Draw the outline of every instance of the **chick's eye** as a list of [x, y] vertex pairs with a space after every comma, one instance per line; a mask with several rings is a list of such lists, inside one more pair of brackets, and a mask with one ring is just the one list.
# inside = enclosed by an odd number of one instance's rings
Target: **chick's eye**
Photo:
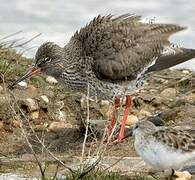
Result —
[[134, 129], [134, 130], [138, 128], [138, 124], [135, 124]]

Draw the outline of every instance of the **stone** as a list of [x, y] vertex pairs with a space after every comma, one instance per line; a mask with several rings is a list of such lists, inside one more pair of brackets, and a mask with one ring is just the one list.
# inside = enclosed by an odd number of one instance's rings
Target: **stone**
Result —
[[50, 76], [49, 75], [46, 79], [46, 83], [47, 82], [50, 84], [57, 84], [58, 82], [54, 77]]
[[26, 99], [20, 100], [20, 103], [21, 107], [26, 108], [28, 111], [29, 112], [35, 111], [39, 109], [39, 107], [37, 103], [34, 99], [30, 98], [28, 98]]
[[63, 129], [68, 128], [72, 128], [72, 125], [70, 123], [66, 123], [61, 121], [62, 122], [53, 122], [49, 125], [48, 130], [52, 132], [56, 132]]
[[49, 103], [49, 100], [47, 96], [45, 95], [43, 95], [39, 97], [46, 103]]
[[191, 103], [194, 103], [195, 101], [195, 93], [190, 93], [189, 95], [185, 96], [185, 100]]
[[139, 119], [145, 118], [146, 117], [150, 117], [151, 115], [151, 113], [150, 112], [143, 109], [141, 109], [138, 113], [137, 115]]
[[185, 74], [189, 74], [191, 72], [188, 70], [183, 70], [182, 73]]
[[66, 121], [66, 115], [64, 111], [58, 110], [59, 111], [55, 112], [55, 120], [62, 121]]
[[192, 175], [187, 171], [179, 172], [181, 171], [175, 171], [175, 174], [173, 175], [178, 176], [174, 179], [177, 180], [188, 180], [192, 179]]
[[161, 97], [168, 98], [172, 99], [176, 96], [177, 92], [175, 88], [166, 88], [168, 89], [164, 89], [160, 94]]
[[99, 110], [102, 115], [106, 118], [110, 117], [111, 113], [112, 113], [113, 109], [114, 108], [110, 102], [106, 100], [102, 100], [100, 104], [100, 109]]
[[101, 104], [100, 102], [101, 106], [109, 106], [110, 104], [111, 103], [107, 100], [101, 100]]
[[27, 84], [25, 81], [22, 81], [18, 83], [19, 86], [23, 88], [27, 88], [28, 85]]
[[38, 119], [39, 117], [39, 111], [34, 111], [30, 113], [30, 116], [32, 120]]
[[128, 115], [127, 121], [126, 122], [126, 126], [128, 126], [133, 127], [136, 122], [138, 122], [138, 117], [134, 115]]

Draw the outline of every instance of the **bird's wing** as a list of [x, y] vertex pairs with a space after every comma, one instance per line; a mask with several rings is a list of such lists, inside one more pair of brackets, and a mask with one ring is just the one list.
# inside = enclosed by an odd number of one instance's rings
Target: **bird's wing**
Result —
[[100, 15], [92, 20], [92, 21], [73, 36], [70, 41], [73, 45], [77, 44], [77, 51], [80, 50], [82, 55], [89, 57], [93, 60], [92, 67], [96, 75], [99, 77], [110, 79], [112, 80], [128, 78], [130, 79], [136, 77], [138, 73], [142, 71], [144, 67], [151, 63], [152, 60], [160, 55], [165, 45], [169, 45], [168, 39], [170, 35], [181, 30], [186, 29], [177, 25], [171, 24], [158, 24], [144, 23], [140, 22], [140, 16], [127, 14], [116, 17], [111, 15], [105, 16]]
[[170, 147], [176, 150], [181, 150], [185, 152], [190, 152], [195, 151], [195, 137], [191, 135], [186, 131], [181, 130], [177, 130], [168, 128], [164, 129], [162, 129], [158, 131], [154, 132], [153, 136], [159, 141], [165, 144], [166, 144]]

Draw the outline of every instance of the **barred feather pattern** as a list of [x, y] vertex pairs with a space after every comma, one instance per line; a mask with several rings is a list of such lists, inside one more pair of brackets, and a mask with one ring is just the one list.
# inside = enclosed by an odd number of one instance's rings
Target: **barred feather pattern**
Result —
[[186, 28], [173, 24], [158, 24], [144, 23], [140, 22], [140, 16], [129, 14], [126, 14], [116, 17], [112, 15], [104, 16], [100, 15], [96, 17], [83, 28], [75, 33], [67, 44], [62, 48], [52, 43], [44, 43], [38, 50], [36, 56], [36, 62], [38, 62], [45, 57], [49, 57], [53, 60], [48, 65], [44, 65], [42, 69], [44, 73], [54, 76], [63, 84], [65, 88], [76, 91], [86, 92], [88, 84], [90, 84], [92, 94], [96, 94], [100, 97], [110, 99], [117, 95], [124, 94], [125, 92], [132, 93], [136, 88], [136, 82], [140, 78], [140, 74], [145, 74], [145, 73], [152, 62], [159, 57], [161, 57], [164, 47], [170, 45], [169, 36]]

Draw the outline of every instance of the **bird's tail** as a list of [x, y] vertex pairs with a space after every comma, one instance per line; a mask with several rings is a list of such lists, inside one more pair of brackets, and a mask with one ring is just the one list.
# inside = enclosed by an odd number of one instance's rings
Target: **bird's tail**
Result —
[[156, 60], [154, 64], [148, 68], [146, 72], [144, 73], [149, 73], [149, 72], [162, 70], [179, 64], [187, 61], [193, 58], [195, 58], [195, 49], [177, 48], [171, 48], [171, 49], [173, 52], [169, 54], [166, 53], [162, 55], [158, 58]]

